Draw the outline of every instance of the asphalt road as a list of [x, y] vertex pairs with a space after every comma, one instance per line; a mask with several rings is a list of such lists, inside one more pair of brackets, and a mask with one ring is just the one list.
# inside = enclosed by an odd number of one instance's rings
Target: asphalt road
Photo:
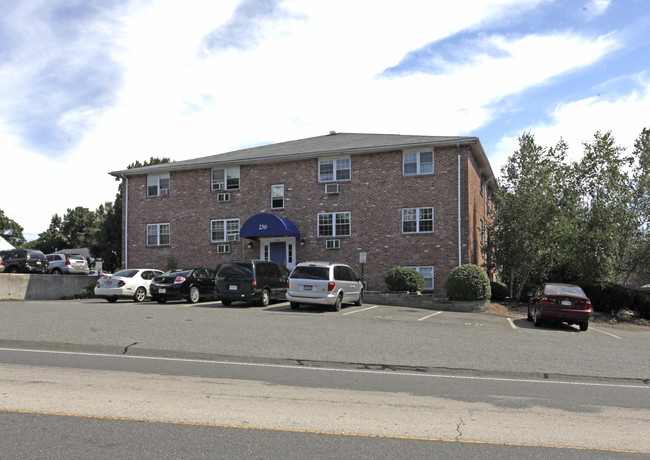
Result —
[[[340, 456], [378, 458], [436, 452], [438, 457], [476, 456], [510, 458], [577, 458], [587, 451], [591, 458], [625, 458], [631, 451], [650, 453], [650, 368], [648, 354], [650, 335], [645, 329], [591, 327], [586, 333], [565, 325], [535, 328], [525, 321], [484, 314], [467, 314], [367, 305], [330, 313], [308, 308], [295, 313], [285, 303], [263, 308], [240, 306], [226, 308], [215, 302], [192, 306], [182, 303], [161, 305], [90, 301], [0, 302], [0, 424], [4, 430], [27, 423], [26, 443], [43, 453], [43, 432], [55, 432], [61, 424], [73, 426], [72, 431], [105, 424], [128, 434], [113, 442], [101, 435], [77, 438], [73, 447], [118, 452], [141, 437], [156, 439], [155, 432], [172, 430], [174, 438], [189, 430], [203, 440], [188, 444], [185, 454], [202, 452], [218, 437], [234, 449], [222, 457], [244, 456], [241, 438], [254, 437], [257, 443], [249, 451], [297, 459], [302, 441], [321, 458]], [[3, 436], [1, 453], [22, 448]], [[136, 432], [124, 427], [137, 424]], [[269, 442], [267, 450], [255, 450]]]

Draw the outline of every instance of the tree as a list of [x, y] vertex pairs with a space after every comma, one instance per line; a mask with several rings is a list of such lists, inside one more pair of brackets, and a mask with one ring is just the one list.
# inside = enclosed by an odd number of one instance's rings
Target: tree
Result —
[[84, 207], [79, 206], [73, 209], [68, 209], [63, 218], [62, 226], [61, 230], [70, 248], [76, 248], [89, 247], [92, 243], [92, 229], [95, 227], [97, 220], [95, 213]]
[[138, 160], [128, 165], [127, 169], [130, 169], [155, 165], [161, 164], [165, 164], [171, 162], [170, 158], [166, 157], [158, 158], [160, 157], [152, 157], [148, 160], [146, 160], [142, 163]]
[[26, 241], [23, 235], [23, 227], [13, 220], [6, 216], [3, 210], [0, 210], [0, 235], [9, 243], [15, 247], [19, 247], [23, 245]]
[[121, 266], [121, 246], [122, 236], [121, 232], [122, 214], [122, 198], [120, 193], [118, 193], [114, 203], [107, 202], [99, 207], [96, 212], [98, 224], [93, 230], [93, 236], [91, 245], [89, 247], [90, 252], [94, 257], [102, 259], [104, 270], [113, 271]]
[[37, 248], [47, 254], [52, 253], [59, 249], [63, 249], [68, 247], [68, 241], [62, 231], [63, 223], [61, 218], [56, 213], [51, 219], [50, 225], [46, 231], [39, 234], [38, 239], [33, 242], [33, 247]]
[[572, 217], [576, 207], [576, 194], [564, 186], [567, 173], [565, 161], [567, 145], [561, 140], [555, 148], [544, 148], [536, 144], [532, 134], [524, 133], [519, 139], [519, 146], [502, 169], [499, 186], [495, 194], [496, 208], [492, 221], [488, 227], [489, 237], [486, 249], [496, 266], [502, 267], [509, 280], [511, 295], [519, 297], [531, 276], [542, 277], [552, 268], [564, 262], [564, 244], [574, 231]]

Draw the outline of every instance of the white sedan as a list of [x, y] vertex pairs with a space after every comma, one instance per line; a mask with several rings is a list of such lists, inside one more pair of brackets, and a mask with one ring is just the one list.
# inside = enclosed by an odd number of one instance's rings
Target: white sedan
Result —
[[131, 298], [136, 302], [142, 302], [146, 297], [150, 297], [150, 285], [153, 278], [162, 274], [162, 270], [148, 269], [124, 269], [109, 277], [103, 277], [97, 280], [94, 292], [96, 296], [103, 297], [110, 303], [116, 302], [118, 298], [122, 297]]

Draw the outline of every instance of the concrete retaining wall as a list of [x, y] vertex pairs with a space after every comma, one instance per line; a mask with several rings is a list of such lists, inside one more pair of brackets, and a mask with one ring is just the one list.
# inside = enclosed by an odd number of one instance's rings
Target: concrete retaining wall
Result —
[[471, 302], [449, 301], [436, 298], [431, 294], [420, 294], [401, 292], [390, 292], [366, 291], [364, 294], [364, 302], [373, 304], [403, 306], [445, 311], [468, 312], [477, 312], [486, 311], [490, 305], [490, 301], [475, 301]]
[[78, 275], [25, 274], [12, 274], [2, 273], [0, 276], [0, 300], [55, 300], [59, 299], [65, 295], [72, 295], [81, 293], [86, 288], [95, 284], [97, 277]]

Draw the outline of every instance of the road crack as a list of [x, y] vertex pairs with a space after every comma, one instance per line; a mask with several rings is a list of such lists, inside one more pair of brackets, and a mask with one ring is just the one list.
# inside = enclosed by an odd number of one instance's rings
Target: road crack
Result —
[[138, 344], [138, 342], [135, 342], [131, 344], [126, 346], [124, 349], [124, 350], [122, 354], [127, 354], [128, 351], [130, 347], [131, 347]]

